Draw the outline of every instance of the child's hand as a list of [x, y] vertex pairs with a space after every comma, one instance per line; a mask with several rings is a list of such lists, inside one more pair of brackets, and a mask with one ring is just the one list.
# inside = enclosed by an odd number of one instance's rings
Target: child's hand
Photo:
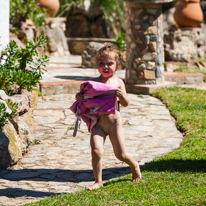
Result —
[[119, 89], [119, 87], [116, 91], [115, 89], [115, 94], [117, 98], [118, 96], [118, 100], [121, 105], [125, 107], [127, 106], [129, 102], [126, 92], [125, 93], [124, 89]]
[[77, 101], [82, 101], [84, 99], [84, 95], [82, 93], [78, 92], [75, 97]]
[[122, 97], [123, 93], [122, 95], [122, 90], [118, 88], [119, 89], [115, 90], [115, 95], [118, 97]]

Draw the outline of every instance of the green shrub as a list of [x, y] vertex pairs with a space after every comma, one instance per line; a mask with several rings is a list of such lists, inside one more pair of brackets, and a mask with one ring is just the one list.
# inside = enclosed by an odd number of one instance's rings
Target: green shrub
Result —
[[120, 32], [118, 36], [116, 37], [114, 45], [121, 51], [124, 51], [126, 47], [125, 33]]
[[36, 0], [10, 0], [10, 23], [14, 25], [15, 26], [19, 27], [21, 22], [25, 22], [27, 18], [28, 19], [31, 19], [37, 27], [38, 27], [45, 23], [46, 22], [45, 17], [47, 17], [47, 10], [44, 8], [40, 8], [39, 3], [38, 4]]
[[11, 114], [11, 118], [13, 118], [18, 115], [17, 111], [18, 107], [18, 104], [17, 103], [12, 101], [13, 100], [7, 99], [5, 101], [8, 107], [11, 109], [12, 113]]
[[59, 0], [60, 4], [60, 6], [57, 16], [61, 17], [63, 16], [67, 16], [68, 12], [73, 8], [74, 8], [78, 5], [83, 3], [85, 1], [81, 0]]
[[113, 26], [114, 24], [116, 29], [117, 27], [117, 30], [125, 32], [124, 22], [125, 20], [125, 14], [124, 16], [125, 10], [125, 2], [117, 0], [112, 0], [114, 1], [108, 0], [96, 0], [100, 5], [104, 13], [106, 20], [107, 23], [111, 29], [115, 31]]
[[9, 118], [10, 120], [12, 116], [10, 116], [12, 115], [6, 112], [6, 107], [4, 103], [0, 102], [0, 129], [2, 130], [5, 125], [7, 124]]
[[173, 1], [168, 3], [164, 3], [162, 6], [162, 11], [164, 12], [168, 10], [173, 7], [174, 7], [178, 4], [178, 0], [173, 0]]
[[[45, 37], [41, 35], [35, 39], [31, 42], [27, 42], [26, 48], [21, 48], [19, 49], [15, 41], [11, 41], [7, 47], [2, 53], [0, 60], [4, 62], [3, 64], [0, 64], [0, 89], [4, 90], [9, 96], [15, 93], [21, 93], [22, 89], [26, 89], [29, 91], [35, 89], [42, 78], [43, 71], [46, 71], [42, 67], [46, 66], [46, 64], [49, 60], [48, 56], [46, 55], [39, 56], [37, 50], [38, 47], [44, 48], [46, 41]], [[15, 91], [14, 89], [15, 86]]]

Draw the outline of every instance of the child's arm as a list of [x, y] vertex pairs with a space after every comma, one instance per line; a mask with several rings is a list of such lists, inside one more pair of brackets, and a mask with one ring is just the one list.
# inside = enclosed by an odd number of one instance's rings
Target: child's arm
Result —
[[120, 104], [125, 107], [128, 106], [129, 102], [128, 95], [127, 97], [126, 89], [124, 83], [121, 79], [119, 79], [120, 87], [121, 88], [118, 88], [115, 92], [115, 94], [119, 99]]
[[75, 99], [78, 101], [82, 101], [84, 99], [84, 95], [80, 92], [78, 92], [77, 94], [76, 92]]

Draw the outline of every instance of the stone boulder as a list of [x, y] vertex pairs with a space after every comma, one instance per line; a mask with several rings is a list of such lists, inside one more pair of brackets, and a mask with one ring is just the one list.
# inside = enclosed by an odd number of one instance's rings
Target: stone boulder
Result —
[[0, 158], [1, 156], [0, 161], [0, 170], [5, 169], [10, 165], [11, 161], [11, 156], [9, 150], [9, 140], [7, 136], [0, 130]]
[[82, 67], [87, 68], [97, 68], [96, 63], [95, 57], [99, 49], [103, 47], [104, 45], [105, 44], [94, 42], [90, 42], [89, 44], [83, 52], [82, 55]]
[[9, 166], [11, 162], [15, 163], [21, 158], [23, 153], [27, 152], [29, 146], [33, 141], [32, 132], [33, 134], [33, 111], [38, 102], [38, 95], [37, 91], [32, 91], [31, 93], [27, 91], [23, 91], [23, 94], [11, 96], [11, 97], [6, 96], [3, 92], [0, 92], [1, 96], [4, 96], [5, 99], [10, 99], [14, 102], [18, 103], [19, 106], [17, 112], [18, 110], [19, 115], [13, 119], [9, 121], [8, 122], [3, 129], [3, 133], [0, 129], [0, 170], [5, 169]]
[[13, 33], [10, 32], [9, 34], [9, 38], [10, 42], [11, 40], [15, 41], [19, 48], [20, 47], [25, 48], [25, 44]]
[[4, 90], [0, 90], [0, 98], [3, 100], [8, 99], [8, 97], [6, 93], [5, 94]]
[[17, 122], [18, 128], [18, 132], [22, 145], [21, 144], [21, 149], [22, 153], [24, 153], [28, 151], [29, 144], [30, 145], [33, 141], [33, 135], [32, 137], [33, 131], [33, 108], [30, 108], [26, 113], [22, 115], [17, 117], [15, 120]]
[[28, 111], [30, 107], [31, 97], [31, 93], [27, 93], [25, 94], [20, 94], [14, 95], [9, 97], [9, 99], [18, 104], [18, 108], [17, 111], [19, 114], [23, 114], [27, 112]]
[[21, 147], [22, 149], [22, 143], [20, 139], [18, 134], [13, 125], [9, 120], [8, 123], [4, 126], [3, 131], [5, 135], [9, 138], [9, 151], [11, 158], [12, 162], [17, 162], [22, 156]]

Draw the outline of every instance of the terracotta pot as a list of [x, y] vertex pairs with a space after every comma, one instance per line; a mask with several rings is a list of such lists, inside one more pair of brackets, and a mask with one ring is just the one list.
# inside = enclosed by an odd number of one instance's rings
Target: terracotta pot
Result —
[[38, 4], [39, 3], [41, 7], [44, 7], [48, 9], [49, 16], [51, 17], [55, 17], [59, 9], [60, 5], [60, 4], [59, 0], [38, 0]]
[[182, 27], [195, 27], [199, 25], [203, 20], [203, 13], [199, 3], [201, 1], [199, 0], [180, 0], [178, 5], [177, 5], [176, 9], [174, 13], [174, 19], [177, 24], [178, 25]]

